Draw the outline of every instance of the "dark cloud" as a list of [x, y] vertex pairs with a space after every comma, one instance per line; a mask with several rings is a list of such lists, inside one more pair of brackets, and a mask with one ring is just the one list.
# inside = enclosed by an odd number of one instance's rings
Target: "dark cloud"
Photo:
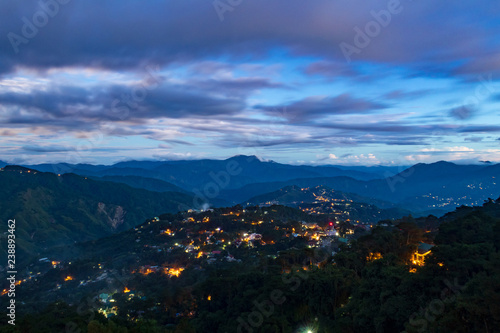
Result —
[[411, 123], [401, 122], [396, 122], [378, 121], [380, 122], [364, 123], [330, 123], [316, 124], [315, 126], [319, 128], [325, 128], [343, 130], [347, 132], [356, 131], [369, 134], [378, 133], [392, 133], [414, 135], [422, 134], [433, 135], [441, 135], [455, 133], [459, 127], [455, 125], [440, 125], [436, 124], [422, 125], [416, 125]]
[[180, 140], [161, 140], [167, 143], [169, 143], [183, 145], [193, 146], [195, 144], [186, 141]]
[[[364, 46], [356, 45], [356, 28], [363, 30], [368, 22], [375, 22], [374, 14], [387, 9], [387, 2], [317, 0], [309, 4], [302, 0], [244, 1], [220, 19], [211, 1], [153, 0], [144, 2], [134, 0], [69, 2], [63, 5], [38, 28], [31, 26], [33, 19], [40, 18], [40, 2], [25, 0], [5, 2], [0, 13], [0, 80], [0, 121], [16, 131], [21, 128], [43, 140], [51, 133], [60, 138], [72, 133], [78, 139], [99, 130], [105, 135], [121, 137], [138, 136], [162, 142], [165, 149], [195, 145], [204, 138], [214, 146], [229, 148], [240, 147], [277, 147], [284, 150], [293, 148], [367, 145], [426, 145], [435, 137], [468, 133], [500, 132], [500, 127], [483, 120], [472, 126], [467, 121], [480, 115], [473, 104], [432, 113], [430, 100], [418, 106], [401, 103], [436, 93], [433, 79], [446, 78], [452, 89], [473, 82], [489, 95], [483, 99], [499, 100], [492, 82], [500, 78], [500, 64], [498, 59], [500, 3], [444, 0], [437, 2], [401, 1], [401, 11]], [[153, 64], [163, 76], [158, 87], [133, 86], [127, 82]], [[29, 140], [22, 150], [35, 153], [64, 152], [65, 146], [33, 145]], [[347, 60], [340, 47], [342, 42], [359, 48]], [[393, 78], [414, 80], [409, 91], [407, 83], [397, 87]], [[31, 79], [49, 82], [43, 87], [25, 81]], [[76, 82], [66, 83], [65, 70]], [[465, 140], [473, 142], [478, 139], [469, 135]], [[14, 36], [20, 44], [11, 45]], [[142, 94], [140, 98], [134, 98], [134, 93]]]
[[[500, 61], [496, 52], [482, 52], [469, 59], [463, 64], [453, 69], [452, 74], [458, 76], [464, 76], [469, 78], [469, 81], [476, 81], [489, 82], [488, 78], [494, 75], [494, 79], [498, 79], [500, 75]], [[479, 45], [489, 43], [490, 45], [485, 45], [482, 47], [490, 48], [493, 46], [497, 48], [500, 46], [497, 41], [495, 43], [496, 36], [483, 34], [475, 41]]]
[[460, 120], [466, 120], [472, 118], [477, 112], [477, 107], [473, 105], [461, 105], [463, 106], [456, 107], [450, 110], [449, 115], [454, 118]]
[[465, 126], [461, 128], [460, 128], [459, 132], [466, 133], [472, 133], [476, 132], [479, 133], [496, 132], [500, 132], [500, 126], [494, 125], [478, 125], [476, 126]]
[[367, 100], [362, 98], [357, 98], [347, 94], [343, 94], [335, 97], [313, 96], [287, 104], [272, 106], [255, 106], [255, 108], [276, 115], [276, 110], [284, 110], [283, 116], [291, 122], [301, 122], [307, 120], [311, 121], [318, 120], [330, 115], [360, 114], [367, 113], [380, 109], [386, 108], [385, 105]]
[[220, 80], [213, 79], [203, 80], [192, 80], [190, 84], [200, 89], [210, 92], [217, 92], [229, 95], [245, 97], [257, 90], [264, 89], [274, 89], [279, 88], [290, 89], [286, 85], [270, 81], [269, 79], [248, 77], [249, 78], [218, 79]]
[[424, 89], [424, 90], [409, 91], [399, 90], [394, 90], [387, 93], [383, 96], [384, 99], [395, 100], [406, 100], [413, 99], [425, 96], [431, 93], [431, 90]]
[[32, 153], [45, 153], [60, 152], [64, 152], [75, 151], [75, 147], [68, 147], [56, 145], [26, 145], [21, 148], [25, 151]]
[[[59, 126], [76, 127], [92, 124], [96, 125], [101, 121], [117, 121], [165, 118], [209, 117], [219, 115], [235, 115], [245, 108], [245, 103], [243, 99], [236, 97], [215, 97], [208, 92], [203, 92], [196, 88], [164, 85], [152, 90], [142, 89], [140, 93], [135, 93], [136, 87], [114, 85], [103, 87], [84, 88], [69, 86], [57, 87], [47, 90], [40, 90], [27, 93], [11, 92], [0, 93], [0, 104], [5, 108], [1, 117], [4, 123], [15, 124], [42, 124]], [[258, 84], [250, 84], [247, 89], [254, 89]], [[244, 91], [244, 87], [239, 87], [240, 91]], [[235, 95], [229, 91], [227, 95]]]
[[225, 148], [233, 147], [236, 145], [240, 147], [260, 147], [283, 146], [293, 146], [297, 147], [314, 144], [319, 144], [318, 140], [306, 138], [305, 139], [290, 137], [278, 139], [265, 138], [261, 138], [257, 137], [247, 138], [229, 138], [227, 137], [223, 140], [217, 142], [216, 144], [221, 147], [227, 147]]
[[[71, 1], [59, 8], [55, 14], [28, 36], [23, 36], [24, 17], [31, 23], [41, 10], [39, 2], [19, 1], [2, 4], [0, 15], [2, 37], [16, 34], [24, 39], [16, 53], [8, 37], [0, 40], [0, 70], [4, 72], [23, 66], [41, 70], [54, 67], [77, 66], [117, 69], [135, 69], [150, 63], [159, 65], [205, 59], [215, 56], [225, 56], [230, 58], [265, 57], [275, 48], [285, 48], [293, 55], [310, 55], [341, 62], [346, 60], [339, 46], [342, 42], [355, 45], [355, 26], [365, 30], [366, 24], [375, 20], [374, 14], [387, 9], [387, 2], [374, 3], [361, 0], [345, 1], [321, 0], [306, 4], [301, 0], [282, 0], [270, 2], [263, 0], [245, 1], [224, 15], [224, 21], [220, 21], [211, 1], [201, 1], [194, 4], [182, 0], [138, 2], [134, 0], [107, 2], [90, 0], [83, 2]], [[435, 74], [456, 75], [469, 75], [499, 70], [496, 54], [499, 44], [492, 42], [500, 31], [497, 19], [500, 13], [500, 5], [495, 2], [457, 1], [444, 0], [433, 3], [415, 1], [402, 3], [400, 12], [391, 16], [391, 22], [374, 37], [352, 57], [355, 61], [408, 66], [424, 73], [423, 65]], [[316, 64], [307, 69], [311, 73], [336, 73], [338, 69]], [[469, 22], [484, 22], [472, 26]]]
[[187, 118], [191, 116], [197, 116], [206, 117], [218, 115], [229, 115], [238, 113], [245, 108], [244, 100], [238, 98], [224, 97], [214, 97], [194, 92], [179, 90], [159, 89], [151, 92], [143, 102], [144, 106], [140, 106], [138, 110], [131, 113], [133, 117], [150, 118], [157, 118], [161, 117], [174, 118]]
[[464, 139], [464, 141], [469, 142], [480, 142], [484, 139], [481, 137], [468, 137]]
[[339, 62], [323, 61], [319, 61], [309, 64], [306, 68], [302, 69], [304, 74], [314, 76], [314, 75], [321, 76], [330, 78], [353, 77], [362, 75], [361, 72], [356, 71], [353, 67], [348, 65], [345, 61]]

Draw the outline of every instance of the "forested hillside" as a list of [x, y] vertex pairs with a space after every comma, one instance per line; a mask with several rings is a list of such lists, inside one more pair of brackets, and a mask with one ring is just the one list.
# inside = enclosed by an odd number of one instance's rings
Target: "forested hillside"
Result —
[[[413, 332], [497, 332], [500, 322], [500, 201], [489, 200], [481, 207], [463, 207], [439, 219], [433, 217], [414, 219], [410, 216], [391, 223], [387, 222], [339, 247], [310, 247], [306, 243], [283, 236], [288, 230], [297, 228], [296, 218], [302, 218], [301, 211], [274, 207], [271, 213], [258, 209], [252, 211], [256, 218], [266, 216], [262, 231], [274, 225], [283, 231], [271, 237], [282, 240], [270, 247], [259, 245], [237, 248], [224, 242], [222, 256], [234, 255], [242, 260], [206, 259], [206, 255], [191, 258], [182, 248], [165, 255], [158, 251], [167, 239], [172, 239], [165, 245], [177, 249], [182, 238], [188, 236], [187, 246], [195, 240], [196, 230], [210, 228], [210, 223], [196, 223], [205, 216], [229, 221], [240, 218], [235, 207], [193, 216], [193, 222], [184, 222], [185, 215], [162, 215], [159, 222], [151, 221], [123, 235], [123, 243], [118, 234], [103, 242], [96, 242], [91, 246], [98, 257], [94, 261], [89, 258], [50, 273], [54, 279], [67, 274], [80, 275], [92, 270], [102, 275], [101, 265], [116, 265], [114, 257], [129, 265], [153, 265], [153, 259], [164, 256], [171, 267], [184, 267], [168, 274], [153, 271], [155, 266], [144, 266], [130, 275], [118, 273], [123, 264], [106, 271], [110, 279], [113, 271], [121, 276], [121, 287], [114, 291], [112, 305], [118, 312], [107, 319], [97, 312], [90, 318], [78, 315], [77, 306], [60, 302], [50, 305], [37, 314], [24, 317], [18, 321], [15, 332], [40, 324], [40, 332], [53, 332], [61, 329], [69, 321], [84, 332], [233, 332]], [[228, 231], [214, 239], [213, 247], [232, 233], [230, 224], [223, 224]], [[425, 244], [425, 261], [415, 260], [415, 254]], [[63, 288], [79, 290], [78, 281], [71, 281]], [[142, 239], [132, 248], [124, 246], [135, 239]], [[252, 225], [251, 221], [246, 214], [244, 223]], [[104, 279], [93, 287], [105, 286]], [[232, 225], [234, 230], [241, 230], [242, 226]], [[273, 256], [276, 246], [281, 249]], [[105, 305], [98, 302], [95, 309]]]
[[[6, 166], [0, 173], [0, 218], [4, 221], [16, 219], [16, 232], [19, 261], [24, 261], [28, 256], [36, 254], [42, 249], [101, 237], [130, 228], [143, 222], [145, 219], [163, 212], [174, 212], [190, 208], [193, 202], [191, 196], [183, 193], [173, 192], [158, 193], [134, 188], [119, 183], [97, 181], [71, 174], [58, 175], [15, 166]], [[1, 231], [6, 231], [6, 224], [2, 224]]]

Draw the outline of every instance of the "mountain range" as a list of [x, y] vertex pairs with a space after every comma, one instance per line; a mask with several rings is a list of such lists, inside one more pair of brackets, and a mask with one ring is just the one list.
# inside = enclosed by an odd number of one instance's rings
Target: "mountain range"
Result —
[[500, 164], [462, 165], [442, 161], [430, 164], [421, 163], [408, 167], [384, 166], [365, 167], [288, 165], [269, 161], [264, 161], [255, 156], [238, 155], [225, 160], [139, 161], [120, 162], [113, 165], [67, 164], [45, 164], [26, 166], [37, 170], [58, 173], [72, 172], [84, 176], [124, 183], [134, 187], [161, 192], [170, 190], [191, 192], [214, 205], [227, 205], [243, 203], [252, 197], [275, 191], [287, 186], [312, 187], [323, 185], [335, 190], [389, 202], [423, 215], [430, 213], [441, 214], [452, 210], [459, 205], [478, 205], [489, 197], [497, 197], [500, 193], [500, 185], [496, 181], [496, 177], [500, 177]]
[[[474, 165], [459, 165], [448, 162], [414, 165], [395, 174], [395, 167], [355, 168], [328, 166], [295, 166], [260, 160], [256, 156], [239, 156], [224, 160], [172, 161], [130, 161], [108, 166], [84, 164], [43, 164], [30, 166], [5, 166], [0, 173], [1, 190], [0, 213], [1, 220], [16, 219], [18, 226], [18, 245], [21, 253], [36, 253], [43, 248], [99, 238], [134, 226], [159, 213], [191, 209], [207, 202], [216, 207], [229, 206], [235, 204], [245, 205], [268, 202], [297, 206], [296, 201], [312, 204], [316, 196], [302, 192], [302, 188], [326, 187], [332, 197], [338, 195], [358, 203], [365, 203], [369, 205], [358, 211], [358, 216], [367, 216], [367, 211], [372, 218], [388, 216], [393, 217], [411, 212], [417, 217], [432, 214], [439, 216], [462, 205], [480, 205], [486, 199], [499, 197], [500, 187], [496, 177], [500, 177], [500, 164]], [[391, 209], [390, 215], [378, 214], [380, 210]]]
[[78, 164], [74, 165], [65, 163], [55, 164], [23, 165], [36, 170], [57, 173], [73, 173], [88, 176], [137, 176], [162, 180], [173, 184], [189, 191], [196, 189], [202, 189], [209, 182], [214, 181], [213, 177], [222, 172], [226, 172], [229, 164], [235, 169], [224, 188], [235, 189], [248, 184], [275, 181], [282, 181], [299, 178], [331, 177], [346, 176], [362, 180], [381, 178], [380, 174], [354, 170], [347, 170], [332, 166], [299, 166], [283, 164], [270, 161], [262, 161], [255, 156], [238, 155], [225, 160], [212, 160], [206, 159], [200, 160], [164, 161], [136, 161], [122, 162], [108, 166], [100, 165]]

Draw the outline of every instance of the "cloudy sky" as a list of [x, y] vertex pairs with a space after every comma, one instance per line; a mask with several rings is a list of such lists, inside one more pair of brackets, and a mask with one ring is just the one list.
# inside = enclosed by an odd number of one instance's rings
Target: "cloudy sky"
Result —
[[382, 164], [404, 165], [441, 160], [469, 162], [486, 160], [500, 162], [500, 5], [499, 1], [363, 0], [148, 0], [43, 0], [39, 1], [4, 1], [0, 6], [0, 132], [1, 160], [18, 163], [64, 162], [105, 164], [132, 159], [174, 159], [225, 158], [238, 154], [253, 155], [286, 163], [365, 165]]

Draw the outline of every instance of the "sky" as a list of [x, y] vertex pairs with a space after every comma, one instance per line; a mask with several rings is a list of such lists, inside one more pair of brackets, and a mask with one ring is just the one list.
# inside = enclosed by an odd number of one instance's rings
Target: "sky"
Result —
[[0, 8], [0, 159], [9, 163], [30, 164], [57, 162], [107, 164], [127, 160], [221, 159], [240, 154], [255, 155], [262, 159], [294, 164], [377, 165], [405, 165], [443, 160], [465, 163], [500, 162], [500, 5], [499, 1], [361, 0], [145, 0], [52, 0], [30, 1], [3, 1]]

